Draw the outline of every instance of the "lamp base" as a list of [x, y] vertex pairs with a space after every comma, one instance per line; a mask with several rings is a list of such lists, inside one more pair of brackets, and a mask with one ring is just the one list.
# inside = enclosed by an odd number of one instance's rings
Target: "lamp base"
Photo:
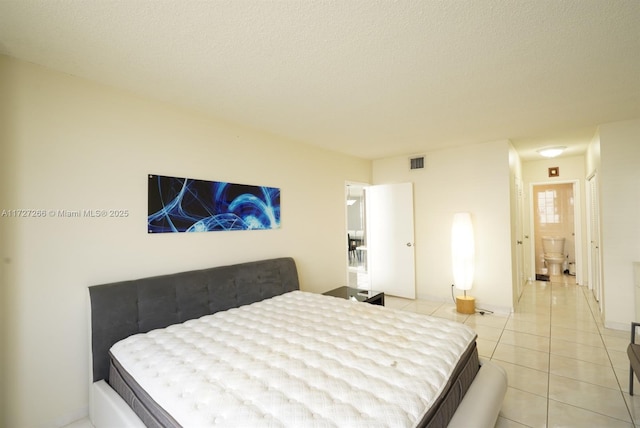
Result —
[[456, 311], [463, 314], [475, 314], [475, 298], [470, 296], [456, 296]]

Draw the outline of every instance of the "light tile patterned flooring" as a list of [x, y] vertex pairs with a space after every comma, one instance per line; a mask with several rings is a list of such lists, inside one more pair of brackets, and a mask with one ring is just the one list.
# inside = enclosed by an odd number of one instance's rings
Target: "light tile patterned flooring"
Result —
[[385, 298], [386, 306], [454, 320], [467, 324], [478, 333], [478, 347], [481, 358], [490, 359], [504, 368], [508, 376], [509, 387], [496, 427], [634, 427], [640, 427], [640, 386], [636, 380], [633, 398], [628, 393], [629, 364], [626, 353], [630, 332], [605, 329], [598, 313], [597, 304], [588, 287], [576, 286], [573, 277], [564, 276], [552, 278], [552, 282], [536, 282], [527, 284], [515, 312], [509, 316], [488, 314], [463, 315], [456, 312], [454, 304], [418, 300], [414, 301], [389, 297]]

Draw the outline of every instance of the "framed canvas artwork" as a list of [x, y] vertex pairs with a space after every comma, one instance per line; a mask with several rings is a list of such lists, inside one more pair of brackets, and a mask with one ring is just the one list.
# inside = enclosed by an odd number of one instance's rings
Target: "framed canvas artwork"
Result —
[[272, 187], [249, 185], [156, 175], [148, 175], [148, 233], [204, 232], [211, 231], [251, 230], [280, 229], [280, 189]]

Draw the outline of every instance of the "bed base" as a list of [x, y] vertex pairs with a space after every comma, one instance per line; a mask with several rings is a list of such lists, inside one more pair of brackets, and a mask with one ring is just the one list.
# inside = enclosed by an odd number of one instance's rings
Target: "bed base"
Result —
[[135, 413], [117, 393], [103, 380], [91, 384], [90, 397], [90, 405], [89, 416], [92, 423], [95, 428], [146, 428], [144, 424]]
[[[467, 428], [471, 426], [482, 428], [493, 428], [497, 419], [507, 388], [507, 377], [505, 372], [501, 367], [490, 361], [482, 360], [480, 369], [449, 424], [448, 428]], [[90, 419], [95, 428], [145, 428], [144, 424], [125, 402], [103, 379], [92, 384], [90, 396]]]
[[490, 361], [481, 361], [481, 367], [471, 385], [466, 393], [448, 425], [449, 428], [467, 428], [472, 426], [479, 427], [493, 428], [497, 420], [505, 396], [507, 391], [507, 375], [503, 368]]

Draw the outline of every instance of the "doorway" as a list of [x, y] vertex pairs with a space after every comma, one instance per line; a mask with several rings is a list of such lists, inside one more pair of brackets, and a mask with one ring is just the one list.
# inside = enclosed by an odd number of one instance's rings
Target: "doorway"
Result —
[[345, 183], [346, 213], [346, 236], [348, 256], [347, 283], [350, 287], [383, 292], [389, 295], [411, 299], [415, 299], [415, 265], [413, 217], [413, 183], [402, 183], [378, 185], [370, 185], [359, 183]]
[[[579, 206], [576, 202], [576, 183], [571, 182], [532, 184], [532, 218], [534, 239], [532, 241], [532, 266], [534, 270], [534, 277], [539, 280], [550, 280], [549, 276], [553, 273], [564, 275], [576, 276], [577, 272], [576, 268], [579, 257], [577, 241], [579, 238], [576, 233], [579, 228]], [[565, 242], [562, 248], [556, 250], [562, 254], [563, 260], [556, 262], [545, 260], [545, 252], [543, 246], [543, 237], [559, 238]], [[552, 263], [556, 263], [555, 268]]]
[[346, 183], [346, 198], [347, 250], [348, 255], [347, 284], [348, 287], [363, 289], [370, 289], [370, 282], [367, 262], [366, 219], [366, 200], [364, 188], [369, 185], [362, 183]]

